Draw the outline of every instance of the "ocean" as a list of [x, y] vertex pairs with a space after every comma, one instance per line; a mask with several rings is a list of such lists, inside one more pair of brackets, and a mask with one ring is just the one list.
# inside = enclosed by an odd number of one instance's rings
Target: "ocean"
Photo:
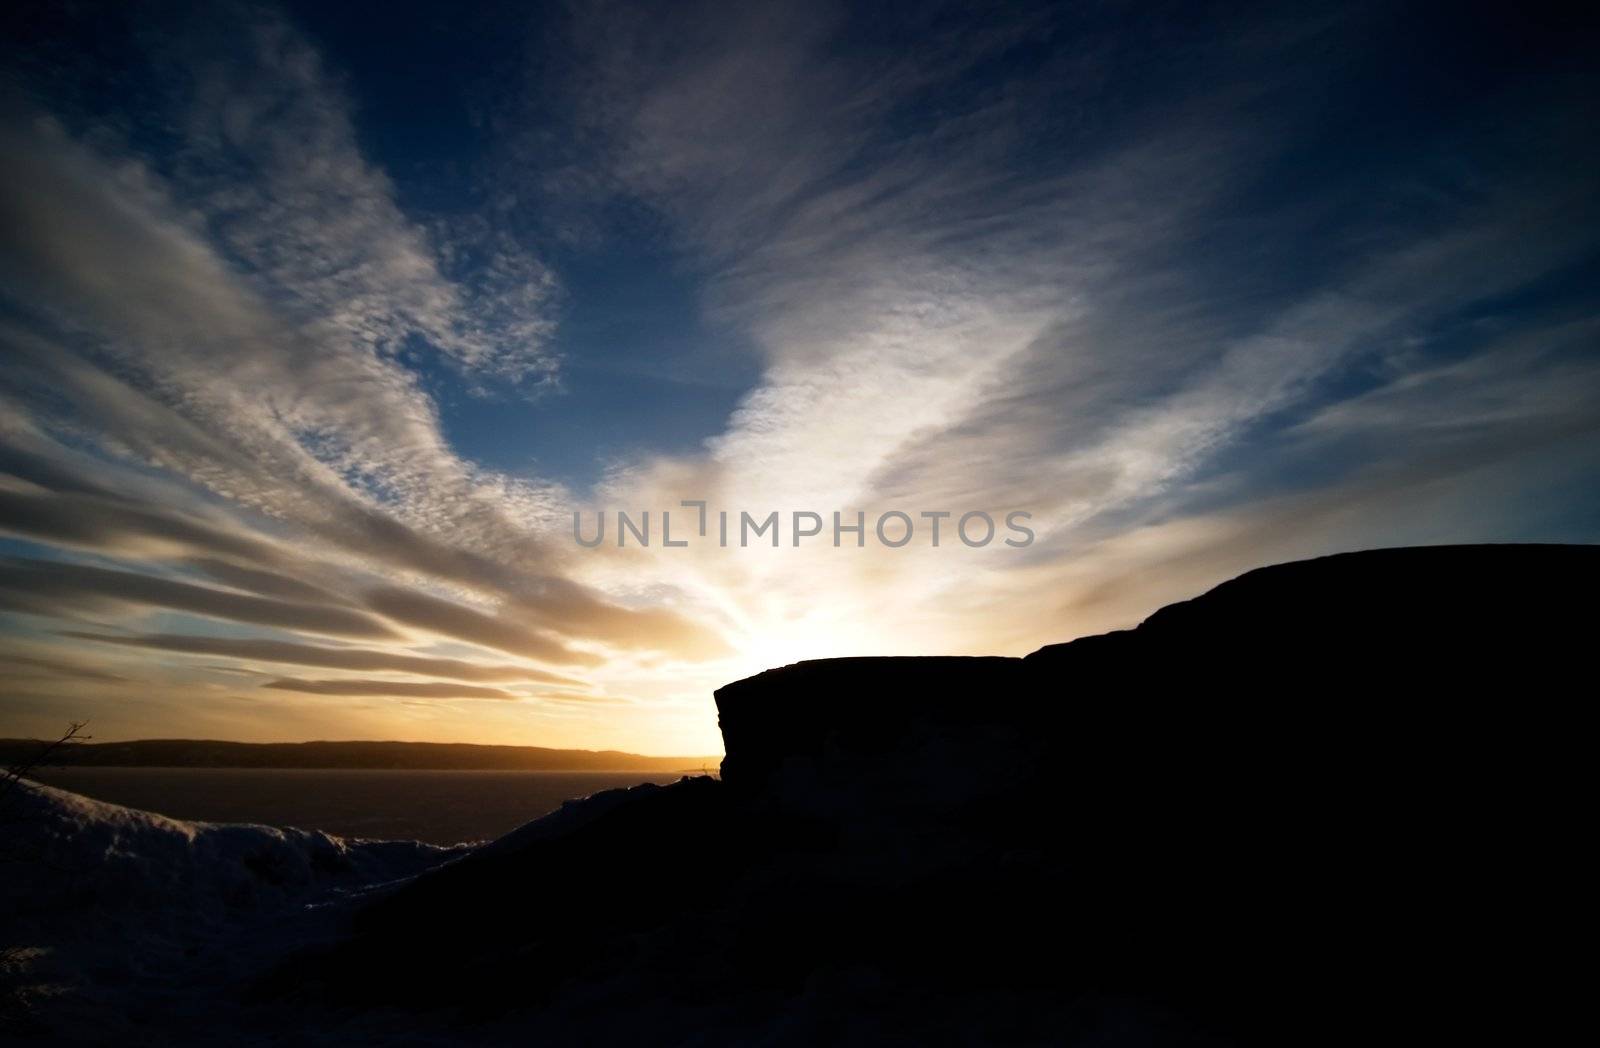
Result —
[[99, 800], [186, 820], [254, 823], [317, 830], [344, 837], [417, 840], [438, 844], [491, 839], [558, 808], [563, 801], [614, 788], [674, 781], [678, 775], [633, 771], [531, 771], [315, 769], [248, 769], [82, 767], [39, 769], [31, 775], [38, 781]]

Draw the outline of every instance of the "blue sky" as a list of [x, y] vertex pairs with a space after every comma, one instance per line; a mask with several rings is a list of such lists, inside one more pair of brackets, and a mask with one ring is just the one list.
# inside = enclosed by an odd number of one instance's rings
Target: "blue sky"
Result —
[[[461, 376], [435, 368], [430, 371], [446, 434], [467, 456], [490, 467], [552, 478], [587, 492], [610, 463], [644, 452], [688, 453], [716, 434], [761, 373], [748, 341], [737, 329], [708, 323], [699, 300], [704, 263], [675, 242], [667, 225], [645, 202], [623, 195], [585, 198], [529, 193], [504, 171], [527, 163], [526, 147], [507, 138], [538, 137], [554, 143], [565, 164], [601, 165], [605, 158], [580, 136], [578, 112], [539, 97], [551, 88], [552, 66], [570, 62], [569, 15], [554, 8], [533, 18], [522, 4], [483, 5], [460, 16], [437, 5], [291, 4], [285, 9], [332, 64], [344, 72], [363, 148], [383, 163], [402, 205], [439, 216], [492, 213], [541, 248], [540, 257], [559, 276], [558, 327], [550, 339], [562, 358], [560, 395], [542, 398], [535, 412], [518, 396], [484, 396]], [[518, 199], [493, 202], [494, 194], [509, 192]]]
[[[1369, 546], [1451, 541], [1593, 541], [1600, 530], [1596, 87], [1593, 21], [1547, 9], [1476, 5], [1027, 5], [253, 4], [21, 5], [4, 14], [0, 271], [0, 651], [18, 681], [0, 701], [0, 734], [35, 733], [89, 715], [101, 736], [441, 738], [694, 752], [716, 749], [710, 688], [768, 664], [824, 655], [1024, 651], [1119, 625], [1261, 563]], [[678, 510], [684, 498], [756, 513], [1029, 512], [1037, 540], [1025, 548], [934, 546], [923, 530], [904, 549], [803, 547], [585, 550], [572, 541], [572, 514]]]

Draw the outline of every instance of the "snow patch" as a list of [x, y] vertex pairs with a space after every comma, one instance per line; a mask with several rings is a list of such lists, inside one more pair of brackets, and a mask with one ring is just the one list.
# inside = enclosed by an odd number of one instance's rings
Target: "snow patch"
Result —
[[23, 782], [10, 808], [5, 870], [0, 875], [0, 904], [13, 911], [50, 919], [32, 922], [59, 932], [63, 913], [76, 913], [95, 920], [229, 924], [240, 916], [305, 901], [324, 892], [368, 887], [409, 876], [467, 851], [413, 842], [349, 840], [319, 832], [254, 825], [190, 822], [109, 804], [33, 782]]
[[0, 947], [5, 951], [0, 981], [0, 1019], [35, 1024], [33, 1032], [67, 1042], [173, 1043], [167, 1035], [184, 1028], [205, 1030], [243, 982], [286, 952], [337, 935], [352, 901], [471, 851], [467, 846], [443, 847], [418, 842], [345, 839], [314, 831], [256, 825], [189, 822], [107, 803], [25, 780], [7, 798], [4, 834], [0, 838]]

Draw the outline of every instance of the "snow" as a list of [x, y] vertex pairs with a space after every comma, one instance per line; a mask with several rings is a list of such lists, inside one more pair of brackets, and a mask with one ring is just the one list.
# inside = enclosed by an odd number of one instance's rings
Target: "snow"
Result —
[[194, 1041], [215, 1021], [216, 1011], [234, 1008], [239, 986], [284, 954], [336, 935], [353, 901], [468, 852], [468, 847], [448, 848], [408, 841], [351, 840], [313, 831], [253, 825], [189, 822], [109, 804], [25, 780], [8, 799], [0, 866], [0, 945], [7, 948], [0, 994], [9, 994], [11, 1009], [33, 1016], [53, 1039], [167, 1044], [185, 1027]]
[[0, 901], [52, 914], [51, 925], [63, 908], [92, 914], [96, 920], [117, 916], [161, 922], [179, 914], [186, 923], [226, 924], [247, 912], [257, 912], [301, 901], [319, 892], [378, 884], [415, 874], [463, 851], [418, 843], [347, 840], [319, 832], [254, 825], [188, 822], [105, 803], [39, 784], [24, 782], [14, 813], [8, 849], [18, 861], [0, 882]]
[[350, 839], [294, 828], [185, 821], [114, 805], [25, 780], [8, 796], [0, 826], [0, 1044], [14, 1033], [66, 1044], [281, 1044], [287, 1030], [295, 1043], [447, 1044], [461, 1041], [447, 1025], [431, 1031], [413, 1015], [374, 1011], [331, 1018], [308, 1003], [303, 1016], [281, 1001], [269, 1006], [248, 1003], [251, 983], [288, 959], [340, 939], [356, 906], [440, 865], [474, 853], [510, 849], [573, 831], [654, 786], [610, 790], [576, 800], [488, 845], [442, 847], [419, 842]]

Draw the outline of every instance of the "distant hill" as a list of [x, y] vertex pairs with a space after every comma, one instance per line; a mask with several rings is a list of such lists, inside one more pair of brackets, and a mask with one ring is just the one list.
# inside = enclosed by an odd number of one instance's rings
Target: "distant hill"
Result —
[[[634, 771], [653, 772], [715, 770], [722, 758], [712, 756], [652, 757], [616, 751], [563, 750], [542, 747], [376, 741], [280, 743], [255, 743], [177, 739], [74, 744], [57, 751], [48, 762], [53, 766], [188, 767], [225, 768], [465, 770]], [[0, 763], [9, 765], [30, 760], [42, 749], [40, 740], [0, 739]]]

